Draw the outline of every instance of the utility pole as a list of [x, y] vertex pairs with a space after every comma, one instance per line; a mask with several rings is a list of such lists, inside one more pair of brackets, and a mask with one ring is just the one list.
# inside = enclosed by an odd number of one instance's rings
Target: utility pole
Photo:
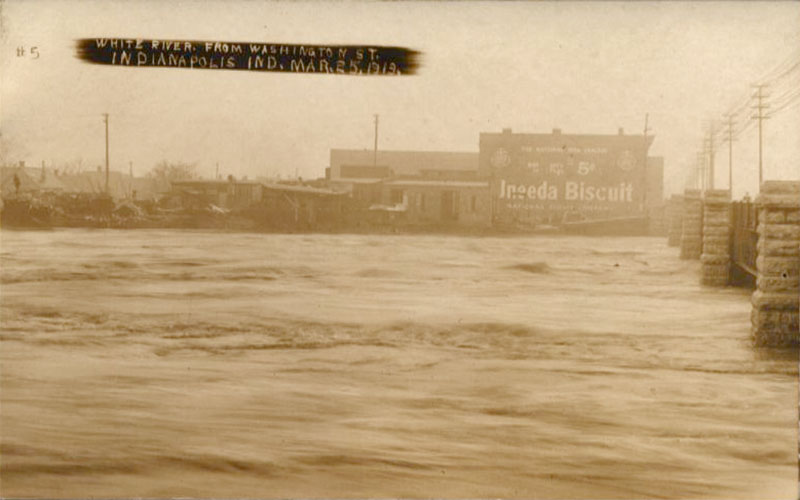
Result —
[[750, 117], [753, 119], [758, 119], [759, 154], [759, 192], [762, 182], [763, 184], [763, 157], [762, 148], [763, 144], [762, 131], [762, 124], [763, 120], [769, 118], [764, 114], [764, 110], [770, 106], [762, 101], [769, 95], [764, 94], [763, 90], [768, 84], [759, 84], [754, 86], [757, 88], [757, 94], [753, 97], [757, 97], [757, 105], [753, 108], [756, 109], [758, 114]]
[[705, 156], [704, 152], [698, 152], [696, 156], [697, 167], [698, 177], [698, 188], [704, 191], [706, 186], [706, 175], [705, 160]]
[[105, 134], [105, 192], [110, 195], [109, 184], [109, 143], [108, 126], [108, 122], [109, 114], [104, 112]]
[[373, 166], [377, 167], [377, 158], [378, 136], [379, 114], [374, 114], [374, 124], [375, 128], [374, 139], [374, 149], [373, 162]]
[[643, 135], [644, 142], [643, 155], [644, 154], [642, 176], [643, 182], [642, 209], [644, 214], [647, 215], [647, 193], [648, 187], [647, 183], [648, 151], [648, 132], [649, 130], [648, 125], [649, 113], [646, 112]]
[[701, 176], [701, 172], [699, 156], [697, 155], [695, 156], [694, 169], [695, 173], [694, 178], [695, 180], [694, 187], [700, 190], [702, 181]]
[[133, 162], [129, 160], [129, 197], [133, 198], [132, 197], [133, 189], [133, 172], [132, 168]]
[[727, 128], [729, 151], [729, 180], [728, 178], [729, 194], [732, 200], [733, 199], [732, 184], [732, 153], [733, 131], [733, 114], [727, 114]]
[[219, 164], [220, 163], [216, 162], [215, 173], [215, 180], [218, 180], [219, 178]]
[[698, 186], [697, 186], [702, 192], [705, 188], [706, 180], [706, 170], [704, 160], [705, 162], [704, 156], [702, 152], [697, 154], [696, 160], [697, 164]]
[[696, 159], [697, 165], [698, 184], [697, 188], [704, 192], [706, 185], [706, 171], [705, 158], [703, 153], [699, 152]]
[[708, 135], [706, 145], [706, 149], [708, 156], [709, 160], [708, 167], [708, 188], [713, 191], [714, 188], [715, 173], [714, 164], [714, 157], [715, 153], [714, 146], [714, 125], [713, 121], [709, 124]]

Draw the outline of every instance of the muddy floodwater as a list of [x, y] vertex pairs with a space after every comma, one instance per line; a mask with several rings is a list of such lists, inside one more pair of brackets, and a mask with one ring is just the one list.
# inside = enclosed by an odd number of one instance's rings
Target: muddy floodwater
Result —
[[681, 261], [663, 238], [385, 236], [228, 234], [212, 232], [61, 230], [53, 231], [2, 231], [1, 496], [88, 497], [499, 497], [560, 498], [797, 498], [797, 358], [786, 351], [757, 350], [749, 344], [749, 290], [703, 288], [699, 283], [699, 261]]

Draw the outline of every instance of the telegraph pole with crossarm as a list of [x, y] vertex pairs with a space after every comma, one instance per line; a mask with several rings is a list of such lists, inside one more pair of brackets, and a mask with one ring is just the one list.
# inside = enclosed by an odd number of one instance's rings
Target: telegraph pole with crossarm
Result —
[[756, 115], [751, 116], [751, 119], [758, 119], [759, 158], [759, 190], [760, 192], [760, 187], [763, 182], [763, 120], [768, 118], [764, 111], [770, 106], [764, 103], [764, 99], [770, 96], [764, 93], [764, 88], [768, 84], [759, 84], [754, 86], [757, 88], [757, 92], [754, 96], [757, 100], [757, 104], [752, 108], [758, 111]]

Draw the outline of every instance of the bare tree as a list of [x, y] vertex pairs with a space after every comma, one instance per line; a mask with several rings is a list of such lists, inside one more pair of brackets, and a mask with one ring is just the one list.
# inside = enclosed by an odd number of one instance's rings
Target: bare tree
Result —
[[148, 174], [149, 177], [171, 181], [185, 180], [194, 179], [198, 177], [195, 164], [190, 164], [182, 162], [174, 163], [170, 163], [165, 160], [161, 160]]
[[71, 175], [81, 173], [84, 169], [84, 162], [81, 157], [77, 157], [73, 159], [63, 162], [61, 166], [61, 171], [65, 174]]

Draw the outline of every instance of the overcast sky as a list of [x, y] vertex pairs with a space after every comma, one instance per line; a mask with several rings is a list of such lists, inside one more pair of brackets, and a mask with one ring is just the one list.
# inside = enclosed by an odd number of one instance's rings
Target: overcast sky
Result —
[[[1, 4], [3, 18], [2, 109], [3, 154], [9, 159], [49, 165], [79, 158], [90, 168], [104, 163], [103, 112], [110, 113], [111, 168], [143, 174], [160, 160], [195, 162], [201, 174], [212, 175], [217, 161], [223, 174], [323, 176], [331, 148], [373, 148], [373, 114], [380, 114], [380, 149], [477, 151], [479, 134], [508, 127], [520, 132], [547, 132], [556, 126], [568, 133], [642, 133], [646, 112], [655, 141], [650, 154], [665, 156], [667, 192], [682, 190], [702, 137], [704, 120], [717, 117], [751, 93], [751, 85], [789, 60], [800, 61], [800, 3], [796, 2], [446, 3], [284, 3], [251, 1], [166, 3], [121, 1], [95, 2], [25, 2], [4, 0]], [[416, 77], [362, 77], [98, 66], [83, 63], [75, 57], [74, 39], [108, 37], [328, 44], [377, 44], [405, 46], [422, 51], [422, 65]], [[783, 109], [765, 123], [765, 178], [800, 178], [800, 106]], [[758, 134], [753, 126], [734, 143], [735, 194], [756, 191]], [[717, 187], [727, 187], [727, 144], [717, 158]], [[800, 69], [779, 80], [780, 90], [800, 86]], [[38, 47], [41, 58], [17, 57], [17, 47]]]

